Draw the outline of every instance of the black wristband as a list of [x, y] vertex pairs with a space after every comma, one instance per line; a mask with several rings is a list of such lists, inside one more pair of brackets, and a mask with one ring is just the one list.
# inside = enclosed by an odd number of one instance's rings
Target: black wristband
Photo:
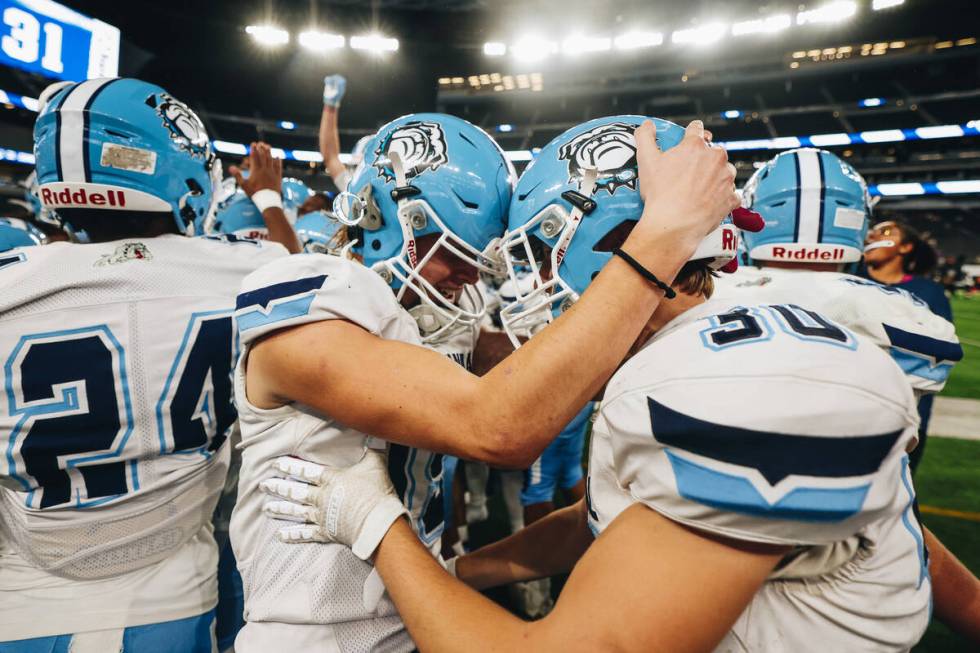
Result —
[[672, 299], [676, 297], [676, 291], [667, 284], [663, 282], [656, 276], [631, 256], [618, 247], [611, 252], [622, 259], [647, 280], [652, 283], [665, 293], [665, 299]]

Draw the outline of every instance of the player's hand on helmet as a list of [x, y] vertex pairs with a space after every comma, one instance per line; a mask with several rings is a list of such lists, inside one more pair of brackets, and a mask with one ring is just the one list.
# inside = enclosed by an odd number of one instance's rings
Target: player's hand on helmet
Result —
[[672, 238], [679, 247], [694, 251], [705, 236], [718, 227], [723, 218], [741, 204], [735, 190], [735, 168], [728, 162], [727, 153], [723, 148], [710, 144], [701, 121], [694, 121], [688, 126], [684, 137], [678, 145], [666, 151], [661, 151], [656, 142], [656, 129], [652, 121], [646, 121], [636, 131], [639, 191], [646, 205], [643, 218], [637, 228]]
[[260, 190], [271, 190], [281, 195], [282, 187], [282, 160], [272, 156], [271, 146], [263, 142], [253, 142], [250, 147], [249, 164], [249, 177], [244, 179], [241, 169], [237, 166], [229, 166], [229, 171], [235, 178], [240, 188], [250, 197]]
[[346, 90], [346, 79], [341, 75], [336, 74], [327, 76], [324, 79], [323, 102], [325, 106], [336, 108], [339, 107]]
[[273, 463], [278, 475], [260, 482], [261, 490], [275, 498], [265, 504], [263, 510], [269, 517], [293, 523], [285, 524], [276, 534], [281, 541], [289, 543], [332, 542], [349, 546], [361, 560], [370, 557], [394, 521], [408, 512], [396, 495], [388, 475], [385, 453], [368, 448], [363, 458], [349, 467], [338, 468], [321, 465], [294, 457], [280, 457]]

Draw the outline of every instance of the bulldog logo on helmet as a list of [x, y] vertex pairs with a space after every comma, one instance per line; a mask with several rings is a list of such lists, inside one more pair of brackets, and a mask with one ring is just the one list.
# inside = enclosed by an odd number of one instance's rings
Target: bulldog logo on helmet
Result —
[[442, 127], [437, 122], [413, 121], [400, 126], [386, 136], [375, 153], [377, 157], [374, 166], [387, 181], [395, 181], [395, 175], [388, 155], [393, 152], [399, 155], [403, 164], [406, 179], [411, 179], [428, 170], [435, 170], [448, 162], [446, 139]]
[[205, 127], [198, 116], [188, 107], [183, 103], [166, 93], [161, 93], [156, 110], [166, 128], [170, 131], [172, 139], [184, 150], [194, 155], [199, 155], [208, 159], [211, 154], [209, 142]]
[[617, 122], [600, 126], [580, 134], [561, 147], [558, 152], [559, 160], [568, 160], [569, 182], [581, 182], [585, 168], [594, 168], [598, 171], [596, 183], [596, 188], [603, 188], [612, 195], [620, 185], [636, 190], [637, 172], [636, 145], [634, 134], [636, 126], [624, 123]]

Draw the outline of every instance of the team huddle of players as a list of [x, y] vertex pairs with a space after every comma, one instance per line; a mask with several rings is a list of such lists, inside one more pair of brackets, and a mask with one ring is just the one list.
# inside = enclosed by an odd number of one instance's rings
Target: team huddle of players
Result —
[[[518, 178], [502, 150], [486, 132], [453, 115], [413, 114], [393, 120], [361, 144], [353, 171], [325, 162], [343, 189], [330, 212], [306, 210], [320, 201], [304, 185], [285, 179], [268, 145], [253, 144], [248, 167], [225, 181], [205, 128], [193, 111], [159, 87], [132, 78], [55, 85], [42, 93], [35, 131], [37, 225], [66, 231], [71, 241], [47, 244], [35, 224], [0, 223], [0, 348], [4, 373], [0, 404], [0, 651], [376, 651], [445, 650], [906, 651], [922, 637], [932, 611], [968, 636], [977, 637], [978, 583], [918, 521], [908, 459], [918, 440], [917, 398], [941, 390], [961, 351], [953, 327], [914, 296], [843, 272], [862, 257], [872, 207], [865, 182], [849, 164], [820, 149], [786, 151], [758, 170], [739, 195], [733, 167], [703, 127], [626, 115], [592, 119], [554, 138]], [[527, 469], [592, 400], [597, 401], [584, 498], [493, 545], [449, 560], [441, 558], [444, 456]], [[571, 573], [553, 612], [530, 623], [505, 612], [475, 590]], [[477, 377], [466, 366], [490, 341], [488, 307], [497, 304], [499, 327], [514, 345]], [[336, 108], [343, 80], [327, 78], [324, 104]]]

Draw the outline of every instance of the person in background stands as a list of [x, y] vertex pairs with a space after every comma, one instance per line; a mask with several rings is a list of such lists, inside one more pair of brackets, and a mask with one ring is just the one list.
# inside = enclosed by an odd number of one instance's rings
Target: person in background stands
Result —
[[[864, 255], [865, 275], [872, 280], [885, 285], [899, 287], [911, 293], [927, 304], [931, 311], [949, 321], [953, 321], [952, 309], [942, 284], [933, 280], [931, 275], [938, 261], [937, 254], [931, 245], [925, 241], [919, 233], [905, 223], [894, 221], [885, 221], [874, 226], [867, 235]], [[918, 408], [921, 420], [919, 430], [919, 445], [910, 455], [910, 467], [914, 475], [924, 452], [933, 402], [933, 395], [925, 395], [919, 399]]]

